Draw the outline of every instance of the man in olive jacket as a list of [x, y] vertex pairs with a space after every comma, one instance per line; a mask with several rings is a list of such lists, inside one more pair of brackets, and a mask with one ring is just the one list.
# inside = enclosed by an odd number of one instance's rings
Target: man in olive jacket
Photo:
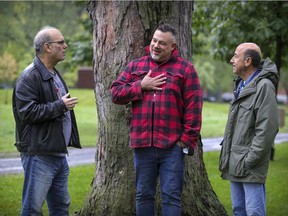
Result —
[[219, 168], [222, 173], [222, 178], [230, 181], [231, 197], [232, 201], [233, 215], [266, 215], [266, 202], [265, 183], [268, 170], [271, 149], [278, 130], [277, 102], [276, 91], [279, 77], [276, 65], [268, 58], [261, 61], [261, 51], [257, 44], [251, 43], [242, 43], [236, 49], [234, 55], [230, 61], [233, 67], [233, 73], [239, 77], [235, 80], [234, 97], [230, 103], [230, 108], [220, 155]]

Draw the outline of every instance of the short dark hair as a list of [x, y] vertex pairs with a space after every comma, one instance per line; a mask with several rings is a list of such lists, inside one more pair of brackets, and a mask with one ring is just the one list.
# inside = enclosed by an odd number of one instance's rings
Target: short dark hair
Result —
[[244, 53], [244, 57], [245, 59], [249, 57], [252, 59], [252, 64], [254, 67], [258, 67], [260, 64], [261, 58], [260, 53], [253, 49], [247, 49]]
[[175, 38], [177, 34], [177, 33], [176, 29], [171, 25], [166, 23], [162, 23], [164, 24], [160, 24], [157, 29], [158, 30], [162, 32], [170, 32]]

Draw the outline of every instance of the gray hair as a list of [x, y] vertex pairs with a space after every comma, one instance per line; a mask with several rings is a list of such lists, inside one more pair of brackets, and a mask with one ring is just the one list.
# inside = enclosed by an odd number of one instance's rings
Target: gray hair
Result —
[[51, 41], [52, 40], [50, 32], [47, 30], [55, 29], [57, 29], [53, 27], [48, 26], [43, 28], [36, 34], [36, 35], [34, 39], [34, 48], [36, 55], [36, 56], [40, 55], [44, 53], [44, 44]]

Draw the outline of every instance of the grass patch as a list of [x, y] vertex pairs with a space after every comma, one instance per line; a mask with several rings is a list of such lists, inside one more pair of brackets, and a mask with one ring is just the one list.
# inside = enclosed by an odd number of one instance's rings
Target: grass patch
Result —
[[228, 117], [229, 103], [218, 103], [204, 102], [202, 112], [202, 125], [201, 134], [203, 138], [212, 137], [219, 137], [223, 136], [226, 122]]
[[[287, 167], [288, 163], [288, 143], [276, 145], [275, 161], [271, 162], [266, 185], [267, 193], [267, 215], [279, 216], [286, 215], [288, 211], [288, 189], [287, 185], [288, 171]], [[93, 89], [70, 89], [70, 94], [79, 98], [79, 104], [76, 106], [75, 111], [82, 147], [95, 146], [98, 135], [97, 126], [98, 118], [97, 120], [96, 102]], [[12, 89], [4, 90], [0, 88], [0, 154], [15, 153], [17, 154], [16, 149], [13, 144], [15, 141], [14, 135], [15, 127], [12, 111], [12, 105], [11, 101], [12, 95]], [[71, 199], [71, 205], [70, 209], [71, 215], [82, 207], [84, 203], [86, 195], [90, 188], [90, 184], [95, 174], [95, 164], [75, 167], [70, 167], [69, 184], [69, 188]], [[0, 176], [0, 207], [1, 211], [0, 215], [19, 215], [20, 213], [23, 178], [23, 173], [16, 175], [4, 175]], [[228, 114], [229, 103], [216, 103], [204, 102], [203, 107], [203, 114], [202, 129], [201, 133], [203, 138], [223, 136], [225, 126]], [[230, 196], [230, 189], [229, 182], [221, 179], [218, 169], [218, 162], [219, 152], [204, 152], [204, 160], [210, 181], [217, 195], [230, 215], [232, 215]], [[288, 106], [283, 105], [279, 105], [280, 108], [285, 110], [285, 126], [280, 128], [280, 132], [288, 132]], [[47, 215], [47, 208], [45, 205], [44, 210], [44, 215]]]
[[[287, 167], [288, 163], [288, 143], [276, 144], [275, 160], [270, 162], [270, 165], [266, 184], [267, 206], [267, 215], [280, 216], [287, 215], [288, 209], [288, 186], [287, 188], [288, 171]], [[232, 206], [230, 196], [230, 182], [225, 180], [221, 180], [220, 173], [218, 170], [218, 166], [219, 152], [205, 152], [204, 155], [204, 160], [209, 179], [212, 185], [215, 192], [227, 211], [229, 215], [233, 216], [232, 215]]]
[[[84, 166], [79, 166], [70, 168], [69, 181], [69, 190], [71, 202], [70, 207], [70, 215], [74, 215], [74, 212], [78, 211], [84, 206], [85, 198], [90, 188], [90, 184], [93, 178], [95, 171], [95, 165], [86, 165]], [[0, 189], [0, 207], [1, 211], [0, 215], [6, 216], [15, 215], [20, 215], [21, 203], [22, 190], [23, 182], [23, 174], [19, 174], [15, 175], [4, 175], [0, 176], [0, 182], [1, 180]], [[44, 216], [48, 215], [48, 209], [46, 203], [43, 208], [43, 214]]]
[[[287, 185], [288, 171], [287, 167], [288, 161], [288, 143], [284, 143], [282, 144], [277, 144], [276, 147], [275, 160], [270, 163], [266, 186], [267, 194], [267, 215], [280, 216], [286, 215], [288, 211], [287, 201], [288, 203], [288, 189]], [[71, 200], [70, 215], [79, 210], [83, 207], [86, 196], [90, 188], [90, 184], [93, 178], [95, 171], [95, 164], [82, 166], [72, 167], [71, 166], [69, 178], [69, 188]], [[8, 175], [0, 176], [1, 185], [0, 186], [0, 203], [1, 215], [19, 215], [21, 206], [21, 196], [23, 180], [23, 174], [16, 175]], [[209, 179], [215, 192], [227, 211], [229, 215], [232, 215], [232, 210], [231, 206], [229, 181], [223, 180], [221, 178], [218, 169], [218, 165], [219, 151], [215, 152], [204, 152], [204, 160]], [[43, 214], [47, 216], [47, 208], [45, 205], [43, 209]]]
[[1, 153], [12, 152], [16, 152], [16, 149], [14, 145], [15, 141], [15, 125], [12, 110], [12, 90], [10, 89], [1, 89], [0, 92], [0, 138], [1, 136], [0, 143], [0, 151]]
[[[80, 136], [80, 140], [83, 147], [91, 147], [96, 146], [98, 135], [98, 130], [97, 126], [98, 122], [96, 106], [96, 101], [93, 89], [70, 89], [71, 96], [78, 96], [79, 102], [74, 109], [78, 126]], [[0, 153], [16, 153], [16, 149], [13, 144], [15, 143], [15, 125], [12, 110], [12, 104], [11, 100], [12, 96], [12, 89], [0, 89], [0, 138]], [[203, 138], [214, 137], [219, 137], [223, 136], [226, 122], [228, 115], [229, 103], [218, 103], [204, 102], [203, 107], [203, 116], [201, 133]], [[285, 110], [285, 127], [280, 128], [280, 132], [288, 132], [288, 106], [283, 105], [279, 105], [280, 108]]]

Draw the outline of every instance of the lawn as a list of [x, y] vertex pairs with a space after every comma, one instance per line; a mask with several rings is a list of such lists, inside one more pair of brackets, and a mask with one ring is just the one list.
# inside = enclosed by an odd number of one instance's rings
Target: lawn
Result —
[[[276, 145], [275, 161], [271, 161], [267, 182], [267, 215], [278, 216], [286, 215], [288, 211], [288, 189], [287, 185], [288, 171], [288, 143]], [[96, 146], [97, 135], [97, 117], [94, 90], [70, 89], [71, 96], [77, 96], [80, 103], [76, 106], [75, 111], [81, 140], [83, 147], [92, 146]], [[17, 154], [14, 145], [14, 128], [15, 126], [12, 113], [11, 100], [12, 90], [6, 90], [0, 89], [0, 157], [5, 157], [5, 155]], [[22, 174], [16, 175], [8, 175], [0, 176], [0, 208], [1, 210], [0, 215], [19, 215], [21, 204], [21, 194], [23, 178]], [[82, 207], [95, 171], [95, 164], [82, 166], [72, 167], [69, 177], [69, 187], [71, 198], [71, 215]], [[201, 134], [203, 138], [223, 136], [229, 105], [226, 103], [213, 103], [205, 102], [203, 108], [203, 121]], [[231, 205], [229, 191], [229, 182], [221, 180], [218, 170], [218, 160], [219, 152], [207, 152], [203, 155], [210, 181], [217, 195], [230, 215], [231, 215]], [[281, 105], [279, 108], [284, 109], [286, 115], [284, 127], [280, 128], [280, 132], [288, 132], [288, 106]], [[44, 215], [47, 215], [47, 208], [45, 205], [44, 210]]]
[[[275, 160], [270, 162], [269, 170], [266, 184], [267, 206], [267, 216], [282, 216], [287, 215], [288, 211], [288, 189], [287, 185], [288, 173], [288, 143], [285, 143], [276, 145]], [[204, 160], [209, 179], [212, 185], [215, 192], [227, 211], [229, 215], [232, 215], [232, 212], [230, 196], [230, 188], [229, 181], [225, 181], [220, 178], [220, 173], [218, 170], [218, 166], [219, 152], [205, 152], [204, 155]]]
[[[267, 193], [267, 215], [276, 216], [282, 216], [287, 215], [288, 209], [288, 189], [287, 185], [288, 173], [288, 143], [284, 143], [282, 144], [277, 144], [276, 149], [275, 160], [271, 162], [268, 175], [266, 187]], [[71, 206], [70, 211], [71, 215], [76, 211], [80, 210], [84, 203], [87, 194], [90, 188], [90, 184], [93, 178], [95, 170], [95, 165], [86, 165], [84, 166], [72, 167], [69, 177], [69, 188], [71, 199]], [[1, 208], [0, 216], [5, 215], [10, 216], [19, 215], [21, 204], [21, 194], [23, 177], [22, 173], [17, 175], [8, 175], [0, 176], [1, 185], [0, 186], [0, 210]], [[229, 214], [232, 215], [230, 197], [229, 182], [221, 179], [218, 169], [218, 161], [219, 151], [214, 152], [208, 152], [204, 153], [204, 160], [209, 179], [215, 192]], [[44, 215], [47, 215], [47, 207], [45, 206], [43, 210]]]
[[[23, 178], [23, 174], [11, 174], [9, 175], [0, 175], [0, 182], [1, 180], [0, 189], [0, 201], [1, 199], [0, 206], [0, 216], [11, 216], [20, 215], [21, 201], [22, 190]], [[70, 207], [70, 215], [74, 215], [73, 213], [81, 209], [84, 204], [86, 195], [89, 190], [94, 174], [95, 169], [95, 165], [86, 165], [84, 166], [79, 166], [70, 168], [69, 181], [69, 189], [71, 202]], [[43, 208], [43, 212], [44, 216], [48, 215], [48, 211], [46, 203]]]
[[[96, 102], [93, 89], [70, 89], [71, 96], [76, 96], [80, 100], [74, 110], [76, 115], [77, 122], [79, 130], [81, 143], [83, 147], [96, 146], [97, 136], [98, 138], [97, 124], [98, 120], [97, 117]], [[12, 96], [12, 89], [5, 90], [0, 88], [0, 149], [0, 153], [16, 153], [16, 149], [13, 144], [15, 143], [14, 133], [15, 129], [15, 124], [13, 119], [11, 98]], [[203, 106], [203, 114], [202, 129], [201, 133], [203, 138], [223, 136], [225, 126], [229, 107], [229, 103], [217, 103], [205, 102]], [[288, 132], [288, 106], [281, 105], [279, 108], [284, 109], [286, 117], [285, 120], [285, 127], [280, 128], [280, 132]]]

